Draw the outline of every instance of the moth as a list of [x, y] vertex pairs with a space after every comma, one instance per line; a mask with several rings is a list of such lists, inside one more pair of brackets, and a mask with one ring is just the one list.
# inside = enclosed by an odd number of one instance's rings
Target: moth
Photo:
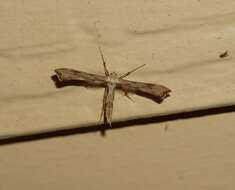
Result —
[[168, 97], [171, 90], [165, 86], [151, 83], [137, 82], [136, 81], [124, 80], [124, 78], [144, 66], [145, 64], [138, 67], [120, 76], [119, 76], [114, 72], [109, 72], [107, 68], [106, 63], [101, 49], [99, 46], [99, 51], [102, 59], [104, 70], [105, 76], [94, 74], [92, 74], [72, 69], [65, 68], [61, 68], [55, 69], [55, 72], [59, 81], [79, 81], [85, 86], [106, 88], [104, 90], [103, 102], [101, 114], [101, 118], [103, 117], [105, 124], [111, 125], [114, 98], [116, 89], [123, 91], [126, 96], [131, 99], [128, 94], [131, 93], [148, 98], [159, 104], [166, 98]]

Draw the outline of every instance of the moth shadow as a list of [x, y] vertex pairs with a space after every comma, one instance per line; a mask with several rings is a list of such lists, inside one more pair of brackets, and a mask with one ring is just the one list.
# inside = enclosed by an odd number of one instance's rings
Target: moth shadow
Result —
[[135, 127], [149, 124], [166, 122], [167, 121], [172, 121], [182, 119], [187, 119], [219, 114], [233, 112], [235, 112], [235, 104], [231, 105], [227, 105], [216, 107], [197, 110], [182, 112], [174, 113], [170, 113], [165, 115], [151, 116], [143, 118], [135, 118], [128, 120], [121, 121], [117, 121], [112, 123], [112, 128], [104, 124], [91, 124], [81, 125], [61, 126], [56, 130], [37, 132], [39, 133], [28, 134], [10, 137], [0, 137], [0, 146], [5, 145], [17, 143], [34, 141], [38, 140], [47, 139], [58, 137], [60, 137], [83, 134], [98, 132], [101, 132], [102, 136], [104, 136], [106, 131], [112, 131], [122, 129], [129, 127]]

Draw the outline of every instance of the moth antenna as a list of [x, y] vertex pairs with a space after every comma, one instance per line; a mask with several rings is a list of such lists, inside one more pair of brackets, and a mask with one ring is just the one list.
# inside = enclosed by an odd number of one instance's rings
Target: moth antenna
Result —
[[122, 79], [134, 72], [146, 65], [147, 64], [144, 64], [126, 73], [119, 77], [119, 79]]
[[102, 60], [104, 68], [105, 75], [108, 76], [109, 76], [109, 72], [106, 66], [106, 64], [103, 54], [102, 50], [100, 46], [98, 46], [99, 50]]

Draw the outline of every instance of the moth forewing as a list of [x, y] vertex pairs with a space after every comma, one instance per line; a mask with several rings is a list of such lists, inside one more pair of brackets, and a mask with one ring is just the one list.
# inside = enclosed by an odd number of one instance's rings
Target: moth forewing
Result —
[[62, 81], [83, 81], [85, 83], [89, 86], [96, 86], [105, 87], [106, 85], [106, 77], [104, 76], [93, 74], [88, 73], [71, 69], [63, 68], [58, 68], [60, 69], [56, 69], [55, 71], [59, 80]]
[[120, 79], [118, 83], [117, 84], [117, 88], [125, 92], [126, 93], [133, 93], [137, 95], [142, 96], [146, 98], [152, 99], [154, 101], [158, 103], [161, 103], [165, 98], [169, 96], [169, 94], [171, 91], [170, 89], [162, 85], [160, 85], [149, 83], [137, 82], [133, 81], [125, 80]]

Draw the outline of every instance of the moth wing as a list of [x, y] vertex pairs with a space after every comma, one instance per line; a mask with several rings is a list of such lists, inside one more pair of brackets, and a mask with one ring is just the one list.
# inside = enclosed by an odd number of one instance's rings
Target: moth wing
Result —
[[100, 116], [100, 120], [101, 120], [104, 114], [105, 107], [105, 103], [107, 98], [107, 95], [108, 91], [107, 86], [104, 91], [103, 99], [102, 108]]
[[155, 84], [149, 83], [137, 82], [133, 81], [125, 80], [120, 79], [117, 85], [117, 88], [124, 91], [126, 93], [133, 93], [140, 96], [151, 99], [156, 102], [160, 104], [163, 100], [169, 96], [171, 91], [170, 89], [162, 85]]
[[59, 80], [62, 81], [81, 81], [85, 83], [90, 86], [105, 86], [106, 81], [104, 76], [93, 74], [88, 73], [75, 70], [71, 69], [63, 68], [58, 68], [60, 69], [56, 69], [55, 71]]

